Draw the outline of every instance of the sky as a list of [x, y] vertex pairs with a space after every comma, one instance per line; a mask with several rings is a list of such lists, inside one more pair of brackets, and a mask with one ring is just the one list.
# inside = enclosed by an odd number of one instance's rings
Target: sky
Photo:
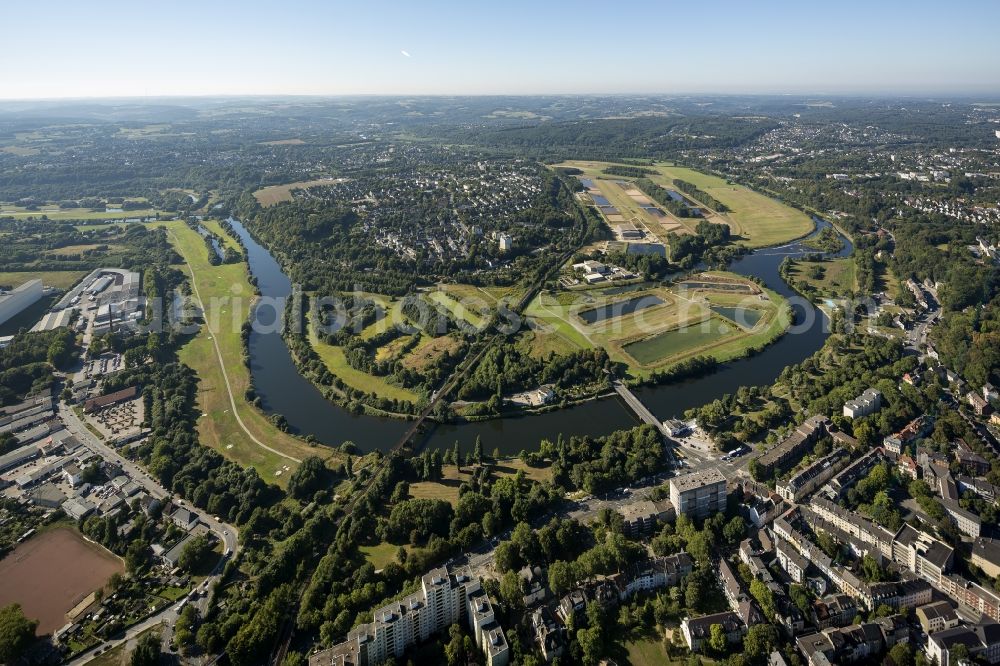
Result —
[[996, 0], [837, 0], [714, 0], [602, 2], [545, 0], [488, 2], [474, 0], [389, 2], [377, 0], [171, 0], [9, 0], [3, 3], [4, 40], [0, 48], [0, 99], [214, 95], [701, 93], [897, 94], [1000, 93], [1000, 3]]

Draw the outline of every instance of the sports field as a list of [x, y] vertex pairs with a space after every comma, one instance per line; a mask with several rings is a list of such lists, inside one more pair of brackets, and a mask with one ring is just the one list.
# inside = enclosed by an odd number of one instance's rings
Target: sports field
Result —
[[[284, 485], [297, 460], [313, 455], [332, 457], [335, 452], [325, 447], [314, 447], [276, 428], [268, 418], [243, 399], [250, 384], [249, 371], [243, 363], [240, 326], [249, 315], [251, 289], [245, 263], [214, 266], [210, 265], [203, 238], [182, 221], [160, 223], [167, 229], [172, 243], [187, 264], [188, 272], [205, 308], [206, 325], [181, 348], [180, 360], [193, 368], [199, 376], [198, 405], [203, 415], [198, 421], [200, 442], [242, 465], [254, 467], [265, 481]], [[242, 295], [241, 300], [233, 301], [234, 291]], [[233, 401], [238, 411], [239, 419], [232, 412]]]
[[606, 350], [613, 361], [625, 364], [632, 376], [641, 377], [697, 354], [709, 354], [722, 361], [742, 355], [748, 347], [762, 346], [779, 336], [789, 324], [787, 305], [778, 294], [762, 288], [740, 276], [724, 272], [706, 272], [670, 288], [655, 286], [620, 294], [613, 288], [582, 291], [541, 292], [527, 308], [529, 329], [522, 336], [522, 344], [535, 358], [544, 358], [551, 353], [566, 354], [576, 350], [601, 347]]
[[[812, 231], [815, 226], [807, 214], [741, 185], [727, 183], [724, 179], [692, 169], [658, 162], [654, 167], [659, 173], [647, 177], [667, 189], [675, 189], [674, 179], [689, 182], [727, 206], [731, 211], [724, 213], [710, 212], [706, 219], [712, 222], [728, 224], [740, 243], [755, 248], [782, 244], [801, 237]], [[602, 172], [610, 163], [589, 161], [568, 161], [556, 166], [580, 168], [586, 177], [597, 179], [628, 180], [632, 179], [608, 176]], [[696, 218], [675, 218], [671, 215], [669, 219], [691, 230], [700, 221]], [[683, 193], [687, 197], [706, 208], [696, 197]]]

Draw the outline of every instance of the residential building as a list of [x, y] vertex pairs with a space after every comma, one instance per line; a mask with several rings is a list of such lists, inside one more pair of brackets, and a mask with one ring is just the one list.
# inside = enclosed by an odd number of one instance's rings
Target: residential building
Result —
[[935, 661], [938, 666], [957, 666], [951, 659], [950, 654], [957, 644], [961, 644], [965, 646], [970, 656], [974, 656], [983, 651], [982, 645], [975, 631], [965, 626], [960, 626], [938, 632], [929, 636], [926, 649], [928, 657]]
[[567, 632], [566, 627], [557, 622], [547, 606], [541, 606], [531, 613], [532, 632], [545, 662], [550, 662], [564, 655], [567, 642]]
[[776, 484], [776, 491], [784, 499], [790, 502], [797, 502], [824, 483], [849, 463], [851, 458], [850, 454], [846, 449], [838, 448], [828, 455], [817, 460], [785, 481]]
[[726, 479], [717, 469], [711, 468], [706, 470], [675, 477], [670, 480], [670, 500], [678, 515], [699, 516], [708, 516], [725, 509], [727, 496]]
[[976, 566], [992, 579], [994, 579], [1000, 576], [1000, 540], [996, 540], [992, 538], [978, 537], [973, 543], [970, 560], [971, 563]]
[[908, 423], [903, 429], [892, 435], [887, 437], [883, 441], [883, 445], [887, 451], [898, 455], [902, 452], [902, 448], [911, 442], [925, 435], [933, 424], [933, 421], [926, 416], [922, 415]]
[[930, 634], [958, 626], [959, 620], [957, 613], [950, 603], [942, 600], [924, 605], [916, 608], [915, 614], [924, 632]]
[[836, 499], [841, 496], [851, 487], [863, 478], [878, 464], [884, 459], [883, 451], [877, 447], [857, 458], [832, 478], [828, 484], [824, 487], [823, 494], [831, 499]]
[[627, 504], [620, 509], [623, 517], [623, 527], [625, 535], [633, 539], [651, 536], [662, 512], [653, 501], [645, 500]]
[[987, 416], [992, 410], [991, 406], [987, 400], [979, 393], [970, 391], [966, 396], [966, 400], [974, 412], [978, 416]]
[[487, 666], [506, 666], [510, 658], [509, 646], [496, 620], [490, 600], [482, 589], [480, 580], [463, 571], [450, 574], [444, 567], [433, 570], [422, 577], [420, 590], [398, 602], [386, 606], [375, 611], [372, 623], [361, 625], [349, 632], [345, 642], [313, 655], [309, 659], [310, 666], [333, 666], [347, 663], [356, 666], [373, 666], [390, 658], [402, 656], [408, 648], [464, 619], [485, 656]]
[[809, 563], [807, 559], [798, 553], [796, 549], [786, 542], [780, 539], [776, 539], [776, 547], [777, 559], [782, 568], [785, 570], [793, 581], [800, 584], [804, 582]]
[[853, 419], [869, 415], [877, 411], [881, 408], [882, 400], [882, 395], [877, 389], [869, 388], [864, 391], [859, 397], [849, 401], [844, 404], [843, 411], [843, 416]]
[[725, 612], [693, 618], [685, 617], [681, 624], [681, 631], [689, 647], [692, 652], [699, 652], [704, 644], [710, 637], [712, 624], [717, 624], [722, 627], [729, 644], [734, 644], [740, 642], [748, 629], [738, 614], [732, 611]]
[[814, 445], [817, 440], [832, 429], [832, 424], [824, 417], [820, 415], [815, 415], [809, 418], [782, 441], [756, 459], [756, 464], [762, 476], [766, 478], [771, 477], [793, 467], [810, 448]]

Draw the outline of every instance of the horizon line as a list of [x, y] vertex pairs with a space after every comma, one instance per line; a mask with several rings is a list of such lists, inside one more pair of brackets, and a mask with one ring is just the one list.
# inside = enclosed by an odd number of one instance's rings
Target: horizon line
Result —
[[496, 92], [466, 93], [431, 92], [409, 92], [277, 93], [259, 92], [237, 93], [177, 93], [142, 95], [133, 94], [127, 95], [112, 94], [106, 95], [30, 97], [0, 97], [0, 103], [11, 102], [69, 102], [126, 100], [131, 101], [197, 99], [205, 100], [216, 99], [277, 98], [281, 99], [298, 98], [305, 99], [366, 98], [479, 98], [502, 97], [528, 98], [537, 97], [635, 97], [646, 96], [670, 98], [687, 97], [809, 97], [878, 99], [897, 98], [952, 98], [975, 97], [1000, 98], [1000, 89], [988, 92], [973, 90], [926, 90], [872, 91], [758, 91], [754, 92], [712, 91], [634, 92]]

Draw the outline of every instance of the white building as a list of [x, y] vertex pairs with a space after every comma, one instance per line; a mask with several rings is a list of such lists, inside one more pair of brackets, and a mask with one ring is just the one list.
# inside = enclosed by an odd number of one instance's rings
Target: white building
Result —
[[401, 657], [409, 647], [426, 640], [434, 634], [447, 630], [450, 625], [466, 620], [478, 646], [484, 651], [487, 666], [506, 666], [510, 658], [509, 648], [501, 628], [496, 622], [491, 602], [481, 587], [480, 579], [465, 572], [449, 573], [446, 568], [437, 568], [422, 577], [421, 590], [397, 602], [376, 610], [372, 623], [361, 625], [350, 631], [345, 642], [312, 655], [309, 659], [310, 666], [339, 666], [345, 664], [356, 666], [373, 666], [394, 657]]
[[881, 406], [881, 393], [875, 389], [869, 388], [862, 393], [858, 398], [846, 402], [843, 407], [843, 415], [851, 419], [858, 418], [869, 415], [879, 410]]
[[0, 295], [0, 324], [4, 323], [38, 301], [44, 295], [41, 279], [30, 280], [11, 290]]
[[506, 233], [501, 233], [499, 236], [499, 249], [505, 252], [511, 250], [513, 245], [513, 241], [512, 236]]

